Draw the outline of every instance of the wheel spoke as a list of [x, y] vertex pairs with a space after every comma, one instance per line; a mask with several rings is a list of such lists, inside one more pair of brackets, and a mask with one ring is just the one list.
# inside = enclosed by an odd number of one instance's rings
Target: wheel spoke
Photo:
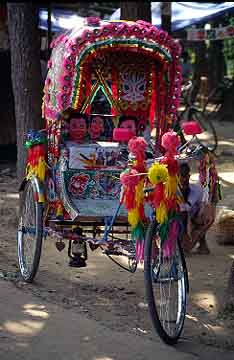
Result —
[[42, 207], [35, 201], [34, 196], [34, 190], [32, 181], [29, 181], [26, 185], [23, 195], [21, 209], [21, 213], [19, 221], [18, 232], [18, 255], [20, 270], [23, 277], [25, 281], [32, 281], [36, 273], [39, 264], [41, 248], [42, 238]]
[[164, 341], [171, 344], [176, 342], [182, 330], [185, 316], [186, 306], [186, 297], [185, 274], [186, 270], [179, 245], [177, 244], [174, 253], [169, 257], [165, 257], [162, 250], [155, 228], [154, 231], [148, 231], [146, 242], [145, 257], [145, 268], [146, 290], [151, 317], [156, 330]]

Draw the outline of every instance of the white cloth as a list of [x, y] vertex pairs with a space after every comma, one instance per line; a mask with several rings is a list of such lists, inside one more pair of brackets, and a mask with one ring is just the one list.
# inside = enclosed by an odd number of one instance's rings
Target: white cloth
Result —
[[187, 201], [188, 202], [180, 204], [180, 210], [183, 211], [187, 211], [191, 217], [196, 215], [200, 209], [202, 205], [203, 199], [203, 191], [202, 187], [198, 184], [190, 184], [189, 186], [190, 190]]

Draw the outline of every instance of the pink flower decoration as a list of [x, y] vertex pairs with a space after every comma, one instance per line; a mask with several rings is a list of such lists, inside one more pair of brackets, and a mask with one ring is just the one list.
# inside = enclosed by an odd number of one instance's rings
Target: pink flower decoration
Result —
[[137, 185], [139, 181], [139, 179], [138, 172], [134, 169], [132, 169], [128, 172], [123, 172], [120, 176], [120, 180], [122, 184], [122, 185], [127, 186], [133, 187]]
[[168, 33], [166, 31], [160, 30], [158, 36], [158, 42], [161, 44], [165, 43], [166, 40], [168, 36]]
[[94, 35], [93, 31], [85, 30], [82, 35], [82, 39], [84, 39], [86, 41], [93, 41], [94, 39]]
[[162, 145], [165, 149], [165, 150], [171, 154], [176, 154], [177, 151], [176, 150], [179, 145], [180, 145], [180, 141], [179, 137], [176, 132], [175, 132], [171, 130], [171, 131], [165, 133], [162, 137]]
[[149, 22], [142, 20], [138, 20], [135, 22], [145, 27], [149, 27], [147, 28], [152, 27], [152, 24]]
[[125, 32], [128, 27], [127, 28], [126, 24], [123, 23], [117, 27], [118, 31], [117, 29], [117, 34], [120, 35], [126, 34], [125, 33]]
[[88, 26], [99, 26], [101, 21], [100, 17], [91, 16], [86, 18], [86, 22]]
[[145, 152], [147, 145], [147, 144], [144, 138], [142, 137], [136, 137], [136, 136], [129, 140], [128, 147], [131, 153], [135, 156], [136, 156], [136, 159], [141, 163], [144, 161], [145, 157]]
[[50, 60], [52, 59], [48, 60], [47, 67], [49, 70], [52, 66], [52, 60]]
[[134, 136], [129, 142], [128, 145], [129, 149], [134, 155], [138, 153], [139, 152], [144, 152], [147, 146], [147, 144], [144, 138], [142, 137], [138, 137]]
[[158, 36], [159, 32], [158, 29], [157, 29], [154, 27], [152, 27], [149, 31], [148, 36], [155, 40], [159, 39], [158, 38]]

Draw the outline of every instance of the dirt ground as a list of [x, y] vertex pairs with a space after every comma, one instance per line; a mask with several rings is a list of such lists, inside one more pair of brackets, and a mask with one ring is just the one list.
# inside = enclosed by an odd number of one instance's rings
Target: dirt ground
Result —
[[[55, 240], [48, 237], [44, 243], [40, 267], [34, 284], [27, 284], [21, 281], [18, 274], [16, 234], [17, 224], [18, 195], [14, 164], [2, 163], [0, 169], [0, 221], [1, 225], [0, 240], [0, 277], [13, 281], [15, 285], [24, 291], [28, 291], [48, 301], [61, 304], [65, 307], [74, 309], [80, 313], [85, 313], [87, 317], [95, 319], [102, 324], [118, 331], [124, 330], [136, 333], [140, 336], [150, 338], [154, 337], [148, 312], [144, 297], [144, 286], [143, 269], [141, 266], [134, 275], [123, 270], [114, 264], [100, 251], [89, 252], [88, 267], [83, 269], [71, 268], [68, 265], [67, 246], [63, 252], [58, 252], [54, 246]], [[234, 254], [234, 246], [219, 246], [216, 241], [217, 229], [215, 224], [208, 233], [208, 243], [211, 250], [211, 255], [194, 255], [187, 258], [190, 284], [190, 293], [188, 303], [188, 310], [183, 335], [183, 340], [211, 345], [219, 348], [234, 349], [234, 313], [226, 317], [220, 314], [220, 307], [222, 303], [228, 275]], [[227, 123], [216, 124], [219, 140], [217, 164], [223, 187], [223, 197], [218, 206], [218, 214], [225, 208], [234, 210], [234, 125]]]

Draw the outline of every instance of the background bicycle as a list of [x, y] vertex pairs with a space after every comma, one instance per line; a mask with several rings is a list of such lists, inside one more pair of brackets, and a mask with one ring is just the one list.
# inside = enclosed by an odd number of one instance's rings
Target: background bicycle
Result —
[[218, 145], [218, 139], [216, 131], [214, 126], [212, 122], [212, 118], [210, 118], [204, 108], [203, 110], [199, 109], [197, 105], [192, 101], [193, 84], [192, 81], [188, 81], [182, 86], [181, 107], [179, 108], [178, 117], [177, 121], [173, 129], [178, 132], [180, 136], [183, 143], [191, 139], [189, 136], [184, 136], [181, 130], [181, 124], [185, 121], [194, 121], [198, 122], [202, 129], [203, 130], [201, 134], [197, 134], [197, 140], [203, 145], [209, 149], [209, 151], [215, 151]]
[[229, 109], [228, 102], [233, 100], [232, 99], [234, 87], [234, 79], [225, 77], [222, 82], [218, 86], [211, 90], [204, 104], [203, 108], [203, 112], [208, 120], [209, 121], [214, 123], [216, 121], [230, 121], [232, 115], [232, 111], [233, 110]]

